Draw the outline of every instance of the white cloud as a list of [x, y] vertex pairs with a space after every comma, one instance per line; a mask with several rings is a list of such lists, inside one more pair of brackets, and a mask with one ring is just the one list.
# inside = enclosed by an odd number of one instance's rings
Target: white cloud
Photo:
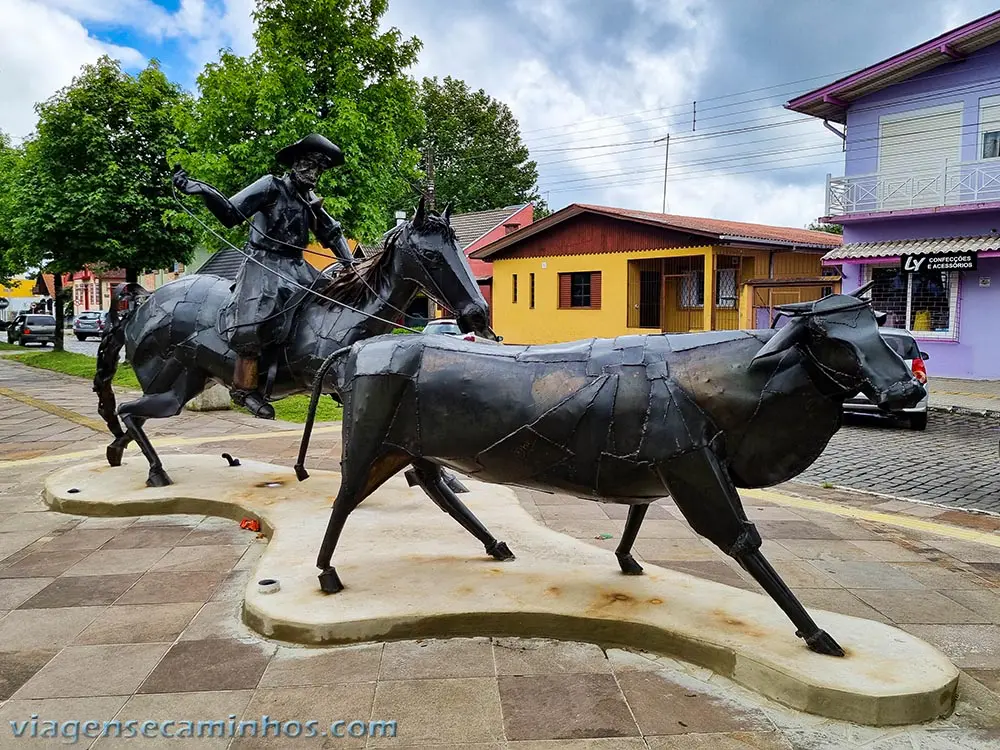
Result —
[[130, 65], [141, 65], [146, 60], [138, 50], [105, 43], [91, 36], [81, 23], [62, 12], [32, 0], [1, 0], [0, 8], [3, 21], [0, 25], [0, 103], [0, 129], [17, 138], [24, 138], [34, 127], [36, 118], [33, 108], [35, 103], [46, 99], [62, 87], [68, 85], [83, 65], [94, 61], [103, 54], [108, 54]]

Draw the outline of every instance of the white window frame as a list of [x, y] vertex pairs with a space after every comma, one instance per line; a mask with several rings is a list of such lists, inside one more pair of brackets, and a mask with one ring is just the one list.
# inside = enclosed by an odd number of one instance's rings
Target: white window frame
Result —
[[[909, 331], [916, 340], [941, 341], [948, 341], [957, 342], [959, 338], [959, 303], [961, 276], [960, 271], [949, 271], [949, 331]], [[910, 325], [912, 314], [912, 274], [907, 274], [906, 325]], [[872, 281], [872, 268], [893, 268], [894, 264], [864, 264], [863, 269], [863, 284]]]
[[976, 161], [990, 161], [1000, 157], [1000, 152], [997, 156], [989, 157], [983, 157], [984, 144], [984, 138], [987, 133], [1000, 132], [1000, 113], [996, 119], [989, 120], [985, 120], [983, 115], [984, 111], [987, 107], [1000, 107], [1000, 95], [994, 96], [982, 97], [979, 99], [977, 116], [978, 124], [978, 135], [976, 147]]

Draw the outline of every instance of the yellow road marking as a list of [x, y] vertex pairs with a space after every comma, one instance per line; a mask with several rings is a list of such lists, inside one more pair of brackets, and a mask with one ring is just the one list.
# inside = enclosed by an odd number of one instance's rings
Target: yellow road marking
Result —
[[[231, 441], [242, 441], [301, 436], [301, 428], [292, 430], [279, 430], [241, 434], [233, 434], [199, 437], [168, 437], [155, 439], [155, 447], [170, 447], [207, 444]], [[0, 462], [0, 470], [10, 467], [59, 462], [71, 459], [105, 456], [105, 448], [101, 448], [47, 455], [33, 458]], [[313, 435], [336, 433], [341, 432], [341, 426], [337, 424], [313, 429]], [[137, 453], [138, 449], [134, 446], [130, 446], [129, 453]]]
[[831, 503], [790, 496], [767, 490], [743, 490], [740, 494], [744, 497], [761, 500], [778, 505], [806, 510], [822, 512], [848, 518], [866, 520], [907, 529], [1000, 548], [1000, 535], [993, 534], [935, 522], [911, 516], [885, 513]]
[[54, 415], [66, 420], [102, 433], [108, 429], [103, 422], [82, 416], [75, 412], [48, 402], [11, 389], [0, 387], [0, 395], [9, 398]]

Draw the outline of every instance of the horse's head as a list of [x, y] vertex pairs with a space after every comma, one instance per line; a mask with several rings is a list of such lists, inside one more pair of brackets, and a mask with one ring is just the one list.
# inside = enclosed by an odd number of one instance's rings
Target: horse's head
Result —
[[403, 226], [397, 241], [397, 251], [403, 276], [413, 281], [453, 312], [462, 331], [495, 340], [497, 336], [489, 329], [489, 308], [472, 273], [467, 260], [450, 225], [450, 205], [440, 215], [426, 210], [425, 200], [422, 196], [413, 218]]
[[861, 391], [884, 410], [895, 411], [914, 406], [927, 395], [925, 389], [914, 377], [905, 363], [880, 336], [878, 326], [886, 320], [886, 314], [873, 311], [870, 302], [860, 299], [867, 286], [850, 295], [829, 295], [817, 301], [785, 305], [777, 308], [780, 314], [790, 317], [790, 321], [769, 340], [754, 357], [754, 362], [798, 346], [819, 370], [845, 395]]

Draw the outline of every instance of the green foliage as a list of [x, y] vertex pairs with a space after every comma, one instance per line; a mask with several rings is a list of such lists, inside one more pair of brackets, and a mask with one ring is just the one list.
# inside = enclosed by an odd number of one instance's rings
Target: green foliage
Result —
[[160, 268], [189, 257], [193, 243], [191, 234], [170, 224], [174, 212], [166, 154], [181, 142], [174, 121], [175, 109], [187, 100], [178, 87], [167, 80], [154, 61], [134, 78], [121, 70], [119, 63], [105, 56], [85, 67], [73, 83], [36, 107], [39, 115], [38, 129], [26, 144], [13, 191], [13, 250], [22, 267], [45, 267], [48, 272], [75, 271], [87, 265], [143, 270]]
[[[37, 351], [11, 355], [5, 355], [5, 359], [17, 361], [29, 366], [93, 380], [96, 369], [96, 358], [83, 354], [69, 352], [47, 351]], [[114, 385], [129, 388], [140, 389], [140, 385], [130, 365], [122, 362], [117, 370], [113, 381]]]
[[422, 168], [426, 174], [431, 151], [433, 154], [436, 203], [442, 208], [448, 201], [453, 202], [455, 213], [490, 209], [532, 201], [546, 209], [537, 192], [538, 169], [521, 137], [519, 124], [507, 105], [489, 96], [484, 90], [472, 91], [464, 81], [448, 77], [441, 81], [436, 78], [423, 78], [420, 90], [420, 105], [426, 120], [426, 128], [412, 144], [423, 152]]
[[[171, 155], [195, 179], [205, 180], [230, 196], [268, 172], [282, 173], [274, 157], [278, 150], [312, 132], [322, 133], [343, 149], [347, 164], [326, 172], [317, 188], [329, 212], [341, 221], [349, 237], [374, 239], [384, 231], [387, 205], [391, 196], [399, 195], [416, 175], [417, 151], [407, 145], [422, 126], [415, 83], [403, 72], [415, 62], [421, 43], [415, 38], [403, 39], [398, 29], [380, 30], [379, 22], [386, 9], [386, 0], [256, 0], [256, 52], [245, 58], [226, 51], [197, 77], [200, 96], [191, 109], [180, 108], [177, 120], [190, 140]], [[221, 244], [206, 231], [201, 236], [207, 246], [217, 248]], [[237, 228], [228, 238], [237, 243], [246, 235], [246, 228]], [[216, 220], [205, 222], [221, 234]]]
[[843, 235], [843, 226], [838, 224], [829, 224], [817, 221], [815, 221], [806, 226], [807, 229], [815, 231], [820, 231], [832, 234]]
[[14, 275], [21, 270], [17, 258], [12, 252], [13, 240], [11, 227], [13, 217], [11, 201], [13, 186], [20, 165], [21, 151], [13, 147], [8, 136], [0, 130], [0, 283], [10, 281]]

